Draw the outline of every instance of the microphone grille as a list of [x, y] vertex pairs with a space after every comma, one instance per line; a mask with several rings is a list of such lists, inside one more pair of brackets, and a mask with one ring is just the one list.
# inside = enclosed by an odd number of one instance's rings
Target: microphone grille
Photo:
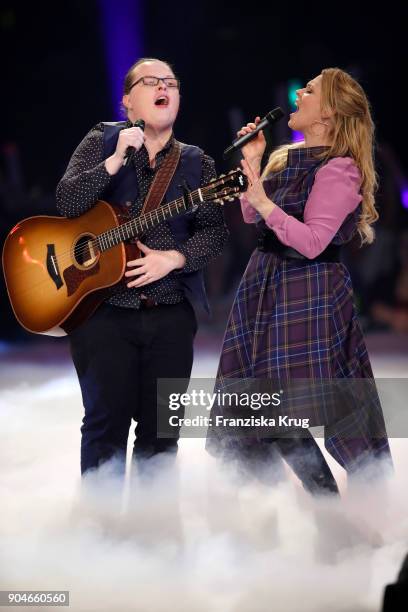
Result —
[[273, 123], [277, 121], [283, 117], [284, 113], [281, 107], [277, 107], [271, 111], [267, 114], [265, 118], [267, 119], [269, 123]]

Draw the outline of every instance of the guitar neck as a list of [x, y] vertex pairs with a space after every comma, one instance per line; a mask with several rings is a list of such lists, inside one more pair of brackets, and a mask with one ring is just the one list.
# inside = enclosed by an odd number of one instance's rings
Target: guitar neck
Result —
[[99, 250], [104, 251], [117, 245], [127, 240], [140, 236], [146, 231], [155, 227], [164, 221], [180, 215], [198, 204], [203, 202], [204, 198], [200, 188], [188, 194], [189, 204], [186, 204], [185, 198], [181, 197], [166, 204], [158, 207], [151, 211], [135, 218], [119, 226], [98, 235], [96, 239]]

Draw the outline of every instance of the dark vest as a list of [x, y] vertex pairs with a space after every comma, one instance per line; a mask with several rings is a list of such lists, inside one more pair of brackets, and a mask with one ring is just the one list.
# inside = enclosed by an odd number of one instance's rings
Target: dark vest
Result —
[[[197, 147], [180, 143], [182, 148], [180, 162], [177, 167], [164, 199], [165, 204], [183, 195], [179, 187], [185, 180], [190, 190], [199, 189], [202, 172], [202, 165], [203, 151]], [[124, 205], [129, 202], [135, 202], [139, 196], [139, 190], [135, 170], [131, 164], [127, 167], [123, 166], [112, 179], [109, 186], [102, 196], [110, 203], [114, 205]], [[182, 272], [177, 275], [187, 298], [194, 304], [200, 303], [208, 313], [209, 306], [205, 290], [203, 272], [199, 271], [187, 273]], [[180, 244], [189, 239], [194, 234], [194, 218], [197, 213], [189, 212], [181, 216], [166, 221], [170, 228], [176, 243]], [[112, 155], [115, 150], [120, 130], [125, 126], [126, 122], [104, 122], [104, 159]]]

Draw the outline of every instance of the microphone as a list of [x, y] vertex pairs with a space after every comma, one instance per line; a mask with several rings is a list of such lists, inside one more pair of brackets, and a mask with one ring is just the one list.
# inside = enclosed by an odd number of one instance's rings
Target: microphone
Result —
[[[128, 146], [126, 152], [125, 157], [123, 162], [123, 166], [128, 167], [130, 164], [132, 160], [134, 154], [136, 150], [134, 146]], [[143, 132], [145, 127], [145, 122], [143, 119], [139, 119], [134, 122], [132, 127], [139, 127]]]
[[260, 122], [257, 126], [255, 130], [251, 132], [240, 137], [235, 141], [225, 150], [223, 154], [223, 158], [226, 159], [230, 157], [233, 153], [242, 147], [248, 142], [257, 136], [258, 132], [268, 126], [270, 126], [284, 116], [284, 113], [279, 106], [268, 113]]

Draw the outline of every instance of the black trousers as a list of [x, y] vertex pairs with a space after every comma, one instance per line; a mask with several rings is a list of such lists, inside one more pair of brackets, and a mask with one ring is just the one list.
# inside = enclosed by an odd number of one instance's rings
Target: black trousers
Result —
[[[107, 304], [101, 305], [91, 318], [70, 334], [71, 353], [81, 388], [85, 412], [81, 429], [81, 473], [98, 466], [115, 456], [119, 459], [119, 470], [124, 470], [128, 436], [132, 418], [137, 421], [133, 454], [135, 458], [148, 458], [160, 452], [177, 452], [177, 438], [158, 438], [157, 433], [157, 379], [162, 378], [190, 379], [193, 360], [193, 342], [197, 329], [195, 313], [189, 302], [185, 301], [175, 305], [161, 305], [148, 309], [138, 310], [118, 307]], [[178, 392], [185, 392], [187, 384], [183, 386]]]

